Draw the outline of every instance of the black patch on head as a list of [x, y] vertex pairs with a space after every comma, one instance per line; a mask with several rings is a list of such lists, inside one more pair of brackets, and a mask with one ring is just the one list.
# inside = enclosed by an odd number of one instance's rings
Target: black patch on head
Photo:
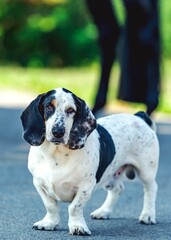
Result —
[[45, 120], [48, 120], [53, 114], [55, 110], [55, 108], [53, 104], [52, 103], [53, 100], [55, 100], [55, 97], [52, 95], [50, 95], [46, 97], [43, 102], [44, 114]]
[[97, 182], [99, 182], [102, 176], [106, 169], [112, 161], [116, 152], [115, 150], [115, 146], [110, 134], [109, 133], [105, 128], [98, 124], [97, 129], [98, 132], [100, 137], [99, 139], [100, 143], [100, 156], [98, 169], [96, 174], [96, 178]]
[[74, 94], [72, 92], [67, 89], [63, 88], [62, 89], [64, 92]]
[[34, 146], [38, 146], [42, 144], [45, 138], [45, 132], [44, 107], [44, 103], [45, 99], [49, 97], [50, 95], [55, 94], [55, 89], [44, 94], [39, 95], [37, 98], [32, 101], [29, 105], [23, 112], [21, 116], [22, 125], [23, 125], [24, 132], [23, 136], [26, 141], [30, 144]]
[[84, 147], [85, 142], [87, 138], [96, 127], [96, 120], [91, 111], [86, 104], [85, 101], [78, 97], [74, 94], [68, 90], [63, 88], [63, 91], [71, 94], [73, 98], [77, 109], [74, 117], [74, 120], [72, 128], [70, 132], [70, 137], [68, 143], [68, 147], [71, 149], [75, 150]]

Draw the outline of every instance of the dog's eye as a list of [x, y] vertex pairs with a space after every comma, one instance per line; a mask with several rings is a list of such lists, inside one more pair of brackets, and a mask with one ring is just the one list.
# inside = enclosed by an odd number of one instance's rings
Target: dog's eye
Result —
[[66, 108], [66, 113], [69, 114], [75, 113], [75, 110], [71, 107], [67, 109]]
[[46, 110], [49, 112], [53, 111], [53, 106], [50, 104], [46, 106]]

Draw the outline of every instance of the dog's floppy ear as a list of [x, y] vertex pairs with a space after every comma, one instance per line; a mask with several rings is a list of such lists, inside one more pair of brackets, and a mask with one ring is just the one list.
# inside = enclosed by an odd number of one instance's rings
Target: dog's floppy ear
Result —
[[42, 103], [44, 99], [45, 94], [41, 94], [34, 100], [33, 100], [23, 112], [21, 116], [21, 119], [24, 131], [23, 137], [29, 144], [34, 146], [38, 146], [42, 144], [45, 138], [45, 125], [43, 115], [43, 110]]
[[68, 142], [68, 146], [69, 148], [74, 150], [78, 149], [83, 148], [87, 138], [90, 134], [96, 127], [97, 125], [96, 120], [94, 116], [89, 108], [86, 104], [85, 101], [79, 98], [73, 94], [76, 106], [77, 106], [77, 109], [74, 120], [73, 125], [70, 132], [70, 137]]

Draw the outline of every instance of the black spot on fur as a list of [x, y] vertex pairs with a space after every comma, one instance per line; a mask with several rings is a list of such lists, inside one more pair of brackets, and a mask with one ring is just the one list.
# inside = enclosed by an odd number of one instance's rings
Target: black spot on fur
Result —
[[98, 132], [100, 136], [99, 140], [100, 142], [100, 157], [98, 169], [96, 174], [96, 178], [97, 182], [99, 182], [102, 176], [106, 169], [112, 161], [114, 157], [115, 153], [116, 153], [114, 144], [110, 134], [109, 133], [105, 128], [98, 124], [97, 129]]

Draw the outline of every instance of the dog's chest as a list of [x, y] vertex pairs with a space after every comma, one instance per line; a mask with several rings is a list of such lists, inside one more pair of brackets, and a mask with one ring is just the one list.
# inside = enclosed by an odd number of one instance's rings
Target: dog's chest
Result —
[[[72, 174], [75, 170], [73, 165], [68, 162], [67, 163], [67, 159], [61, 159], [53, 157], [54, 158], [46, 159], [42, 159], [35, 164], [33, 169], [29, 168], [32, 173], [36, 183], [46, 192], [46, 194], [57, 200], [59, 200], [67, 202], [71, 202], [73, 199], [77, 191], [77, 187], [79, 180], [80, 180], [78, 175]], [[62, 161], [66, 161], [63, 164]]]

